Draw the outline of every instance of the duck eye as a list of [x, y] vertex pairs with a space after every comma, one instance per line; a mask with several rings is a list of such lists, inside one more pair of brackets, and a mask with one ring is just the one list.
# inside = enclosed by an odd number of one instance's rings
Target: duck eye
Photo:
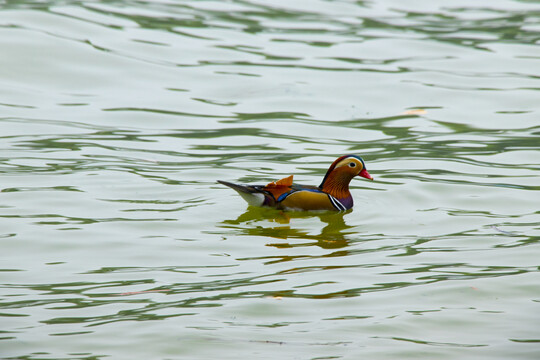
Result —
[[350, 162], [349, 165], [349, 167], [353, 168], [356, 167], [356, 163], [352, 162]]

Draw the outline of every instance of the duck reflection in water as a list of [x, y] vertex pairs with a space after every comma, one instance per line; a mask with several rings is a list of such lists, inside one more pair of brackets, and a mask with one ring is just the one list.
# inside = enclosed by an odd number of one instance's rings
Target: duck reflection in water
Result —
[[[293, 244], [285, 243], [273, 243], [267, 245], [281, 248], [318, 245], [323, 248], [332, 249], [346, 247], [348, 244], [348, 235], [356, 232], [346, 230], [353, 228], [345, 223], [344, 216], [353, 211], [339, 212], [323, 212], [319, 213], [307, 212], [285, 212], [278, 210], [266, 208], [255, 207], [249, 206], [247, 211], [239, 216], [234, 220], [226, 220], [222, 222], [224, 228], [234, 229], [236, 233], [243, 235], [270, 237], [280, 239], [297, 239], [312, 240], [307, 243], [297, 243]], [[327, 224], [320, 230], [320, 234], [313, 234], [314, 229], [311, 225], [309, 228], [301, 228], [294, 226], [296, 222], [300, 222], [300, 219], [309, 219], [314, 217], [319, 218], [322, 223]], [[268, 224], [260, 224], [264, 222], [276, 223], [276, 225]]]

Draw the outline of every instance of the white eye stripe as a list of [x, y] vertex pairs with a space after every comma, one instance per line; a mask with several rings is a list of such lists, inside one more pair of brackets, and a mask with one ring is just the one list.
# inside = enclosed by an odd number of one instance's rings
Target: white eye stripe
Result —
[[[340, 167], [345, 166], [352, 168], [354, 168], [359, 167], [360, 169], [364, 168], [364, 166], [363, 162], [357, 159], [352, 157], [349, 157], [342, 160], [335, 166], [336, 168]], [[350, 165], [353, 164], [355, 165]]]

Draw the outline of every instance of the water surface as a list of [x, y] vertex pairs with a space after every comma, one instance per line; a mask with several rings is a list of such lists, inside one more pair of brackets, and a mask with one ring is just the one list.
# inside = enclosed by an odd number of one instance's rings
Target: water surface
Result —
[[[530, 1], [274, 1], [159, 1], [6, 1], [0, 5], [0, 199], [0, 317], [0, 356], [4, 359], [352, 359], [538, 359], [539, 355], [540, 155], [539, 49], [540, 5]], [[351, 184], [356, 206], [350, 213], [307, 214], [248, 208], [241, 198], [215, 180], [266, 183], [294, 173], [298, 183], [318, 184], [332, 160], [347, 153], [362, 155], [376, 181], [357, 180]]]

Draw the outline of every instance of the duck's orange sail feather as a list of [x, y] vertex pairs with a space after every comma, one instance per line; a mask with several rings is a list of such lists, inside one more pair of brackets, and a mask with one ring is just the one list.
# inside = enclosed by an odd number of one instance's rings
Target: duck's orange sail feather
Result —
[[271, 182], [264, 187], [264, 191], [265, 190], [269, 192], [273, 195], [275, 199], [279, 198], [279, 196], [290, 191], [291, 191], [291, 187], [293, 183], [293, 175], [290, 175], [290, 176], [279, 180], [275, 182]]

